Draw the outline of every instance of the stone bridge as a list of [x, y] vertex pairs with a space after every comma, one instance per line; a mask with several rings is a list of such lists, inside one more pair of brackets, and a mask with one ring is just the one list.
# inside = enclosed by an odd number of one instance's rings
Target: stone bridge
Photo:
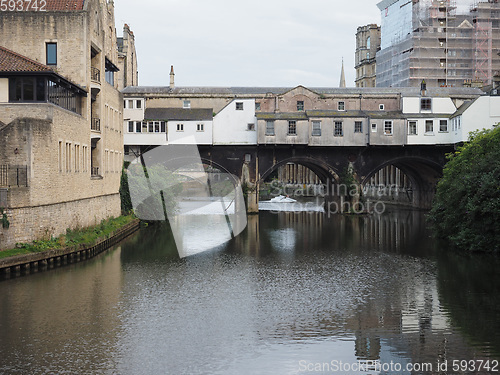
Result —
[[334, 187], [339, 184], [339, 176], [350, 168], [356, 181], [362, 186], [368, 183], [371, 177], [383, 168], [390, 165], [397, 167], [407, 176], [411, 183], [412, 189], [412, 206], [425, 209], [430, 208], [435, 191], [436, 183], [442, 175], [443, 168], [446, 162], [446, 154], [454, 150], [453, 145], [412, 146], [384, 146], [346, 147], [317, 147], [290, 145], [226, 146], [198, 146], [202, 161], [207, 164], [236, 176], [249, 187], [248, 202], [248, 212], [256, 212], [258, 208], [258, 186], [279, 167], [288, 163], [304, 165], [316, 174], [324, 185], [333, 187], [324, 199], [331, 200], [337, 200]]

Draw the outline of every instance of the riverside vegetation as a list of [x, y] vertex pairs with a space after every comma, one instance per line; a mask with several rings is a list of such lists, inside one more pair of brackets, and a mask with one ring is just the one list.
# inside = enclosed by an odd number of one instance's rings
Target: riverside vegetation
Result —
[[471, 252], [477, 251], [499, 253], [500, 251], [500, 126], [492, 130], [484, 130], [471, 133], [469, 141], [448, 156], [448, 161], [444, 169], [443, 176], [438, 184], [434, 203], [429, 215], [430, 222], [437, 237], [447, 240], [454, 248]]

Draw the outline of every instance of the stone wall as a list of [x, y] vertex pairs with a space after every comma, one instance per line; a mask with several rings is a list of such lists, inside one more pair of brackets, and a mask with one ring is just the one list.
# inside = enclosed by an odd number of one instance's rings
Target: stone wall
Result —
[[111, 217], [116, 217], [120, 215], [120, 199], [119, 194], [113, 194], [53, 204], [20, 208], [7, 209], [6, 211], [10, 225], [9, 229], [3, 228], [0, 224], [0, 250], [14, 248], [17, 243], [23, 243], [30, 242], [36, 239], [49, 239], [65, 233], [67, 228], [72, 229], [86, 227], [98, 224], [104, 219]]

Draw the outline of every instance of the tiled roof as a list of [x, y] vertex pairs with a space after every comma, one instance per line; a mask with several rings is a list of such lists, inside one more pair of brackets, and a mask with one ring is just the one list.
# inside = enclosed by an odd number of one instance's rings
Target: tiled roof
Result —
[[52, 69], [45, 65], [30, 59], [24, 56], [0, 46], [0, 72], [52, 72]]
[[83, 10], [84, 4], [85, 4], [85, 0], [46, 0], [47, 5], [46, 8], [47, 11], [64, 11]]
[[213, 116], [213, 109], [197, 109], [167, 108], [146, 108], [144, 116], [146, 120], [172, 120], [189, 121], [193, 121], [212, 120]]

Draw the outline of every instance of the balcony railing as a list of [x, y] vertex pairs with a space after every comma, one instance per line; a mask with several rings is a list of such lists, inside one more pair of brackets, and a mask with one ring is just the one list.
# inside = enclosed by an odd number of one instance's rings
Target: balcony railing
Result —
[[28, 187], [28, 170], [27, 166], [18, 166], [4, 165], [0, 165], [0, 187], [6, 188], [15, 187]]
[[100, 176], [99, 173], [99, 167], [91, 167], [91, 176]]
[[100, 124], [100, 119], [98, 118], [92, 118], [91, 125], [91, 130], [99, 132], [101, 131]]
[[91, 67], [91, 80], [95, 82], [100, 83], [100, 70], [94, 67]]

